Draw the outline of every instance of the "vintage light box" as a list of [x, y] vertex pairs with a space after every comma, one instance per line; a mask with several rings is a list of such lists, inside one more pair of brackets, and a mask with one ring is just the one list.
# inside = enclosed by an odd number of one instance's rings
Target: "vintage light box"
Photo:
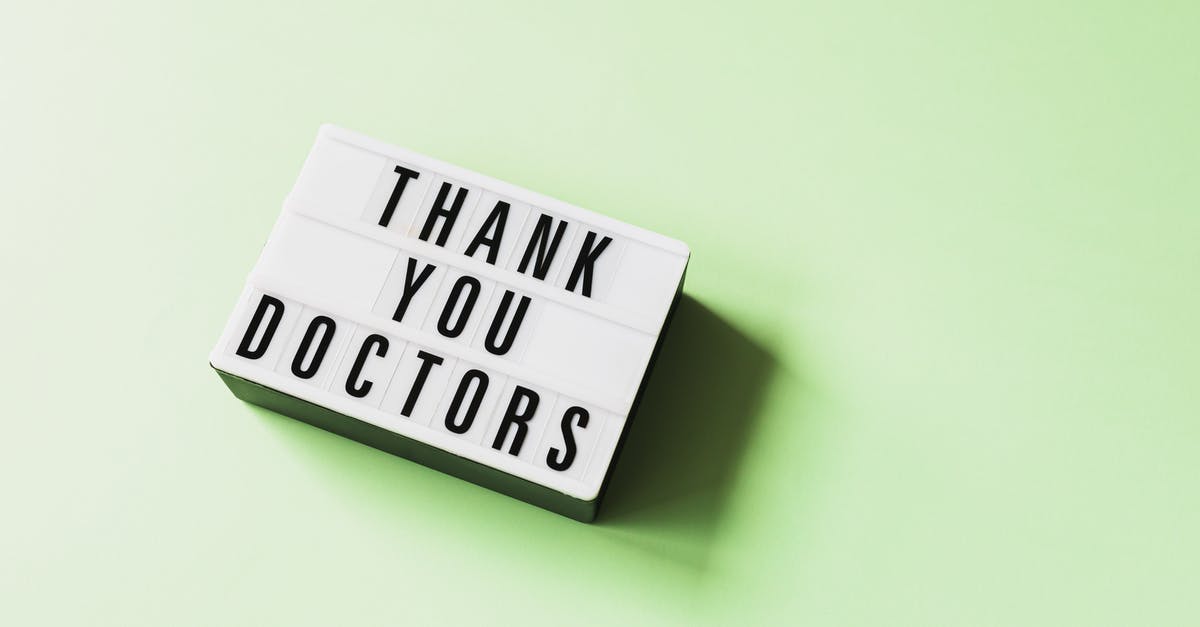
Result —
[[577, 519], [593, 519], [684, 277], [690, 251], [683, 243], [443, 162], [329, 125], [323, 126], [209, 361], [237, 397]]

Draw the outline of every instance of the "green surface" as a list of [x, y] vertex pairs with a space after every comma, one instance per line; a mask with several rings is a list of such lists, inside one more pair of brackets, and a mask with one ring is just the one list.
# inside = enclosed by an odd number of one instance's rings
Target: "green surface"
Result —
[[[315, 3], [37, 3], [8, 5], [0, 24], [0, 274], [4, 289], [4, 436], [0, 440], [0, 624], [399, 624], [1194, 625], [1200, 622], [1200, 294], [1200, 7], [1197, 3], [734, 3], [727, 8], [676, 5]], [[597, 525], [581, 524], [235, 400], [205, 361], [321, 122], [337, 123], [684, 240], [694, 248], [684, 299]]]

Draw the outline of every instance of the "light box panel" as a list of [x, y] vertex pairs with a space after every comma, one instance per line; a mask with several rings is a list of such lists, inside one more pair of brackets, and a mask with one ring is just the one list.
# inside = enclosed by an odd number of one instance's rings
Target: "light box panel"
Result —
[[690, 250], [678, 241], [347, 130], [323, 126], [209, 361], [237, 396], [583, 521], [593, 518], [683, 280]]

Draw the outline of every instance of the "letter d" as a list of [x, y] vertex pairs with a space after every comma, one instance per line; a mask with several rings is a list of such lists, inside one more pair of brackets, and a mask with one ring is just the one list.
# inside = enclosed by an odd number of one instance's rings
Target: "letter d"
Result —
[[[264, 294], [254, 313], [242, 339], [236, 351], [237, 355], [250, 359], [259, 359], [264, 355], [276, 331], [284, 311], [284, 303], [277, 298]], [[267, 312], [268, 308], [271, 309], [271, 316], [257, 346], [251, 350], [251, 345]]]

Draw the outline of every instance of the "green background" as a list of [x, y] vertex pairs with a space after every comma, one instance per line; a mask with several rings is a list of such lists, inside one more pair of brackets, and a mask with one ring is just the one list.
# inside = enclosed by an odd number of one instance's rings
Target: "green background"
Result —
[[[1200, 6], [1193, 2], [816, 2], [693, 4], [377, 2], [17, 3], [0, 19], [0, 180], [4, 425], [0, 448], [0, 622], [7, 624], [428, 624], [1197, 625], [1200, 581], [1200, 331], [1200, 181]], [[321, 123], [331, 121], [678, 238], [694, 249], [683, 303], [598, 525], [582, 525], [236, 401], [205, 361]]]

